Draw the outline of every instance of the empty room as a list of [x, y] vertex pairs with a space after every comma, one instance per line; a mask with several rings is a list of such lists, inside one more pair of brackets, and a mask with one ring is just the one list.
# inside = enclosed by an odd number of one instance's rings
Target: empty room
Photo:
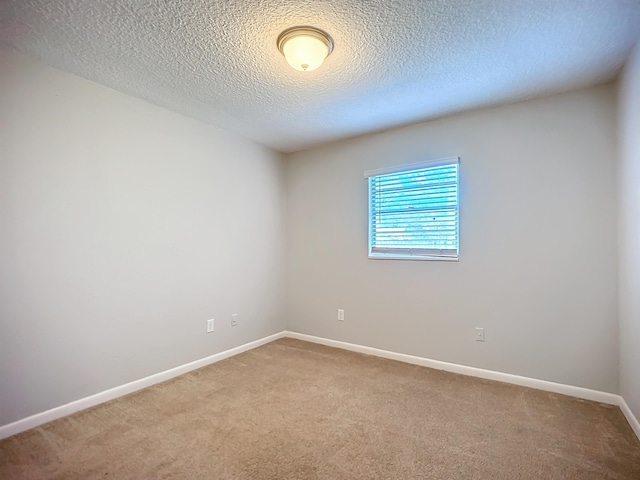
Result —
[[0, 479], [9, 479], [549, 479], [640, 479], [640, 0], [240, 0], [114, 1], [80, 0], [4, 0], [0, 2]]

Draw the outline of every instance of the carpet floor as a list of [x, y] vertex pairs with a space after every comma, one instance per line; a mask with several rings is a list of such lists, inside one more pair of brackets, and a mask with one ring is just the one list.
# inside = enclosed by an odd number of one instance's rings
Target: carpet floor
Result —
[[5, 479], [345, 479], [581, 479], [640, 479], [640, 442], [617, 407], [497, 382], [464, 376], [289, 339], [282, 339], [152, 387], [50, 423], [0, 442], [0, 478]]

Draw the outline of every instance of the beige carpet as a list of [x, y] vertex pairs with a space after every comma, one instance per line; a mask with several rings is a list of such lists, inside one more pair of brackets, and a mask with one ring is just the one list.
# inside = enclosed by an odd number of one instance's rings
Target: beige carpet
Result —
[[288, 339], [283, 339], [145, 390], [68, 417], [0, 442], [0, 478], [5, 479], [353, 479], [633, 479], [640, 480], [640, 444], [618, 408], [550, 393], [433, 370]]

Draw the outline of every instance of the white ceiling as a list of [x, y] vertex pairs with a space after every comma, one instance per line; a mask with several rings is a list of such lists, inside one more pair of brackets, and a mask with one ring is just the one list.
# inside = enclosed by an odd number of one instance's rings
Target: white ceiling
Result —
[[[242, 135], [280, 151], [288, 152], [343, 138], [483, 106], [494, 105], [598, 83], [615, 77], [640, 33], [640, 0], [229, 0], [109, 0], [0, 0], [0, 42], [40, 59], [53, 66]], [[321, 67], [314, 72], [298, 72], [289, 67], [275, 46], [278, 34], [287, 27], [309, 24], [332, 34], [336, 49]]]

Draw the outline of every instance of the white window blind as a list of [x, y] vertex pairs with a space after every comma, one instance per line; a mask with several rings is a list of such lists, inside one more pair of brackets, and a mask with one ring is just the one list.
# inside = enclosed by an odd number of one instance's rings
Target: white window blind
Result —
[[459, 159], [455, 157], [434, 162], [417, 164], [365, 173], [369, 183], [369, 257], [376, 258], [457, 259], [459, 238], [458, 205], [458, 181]]

